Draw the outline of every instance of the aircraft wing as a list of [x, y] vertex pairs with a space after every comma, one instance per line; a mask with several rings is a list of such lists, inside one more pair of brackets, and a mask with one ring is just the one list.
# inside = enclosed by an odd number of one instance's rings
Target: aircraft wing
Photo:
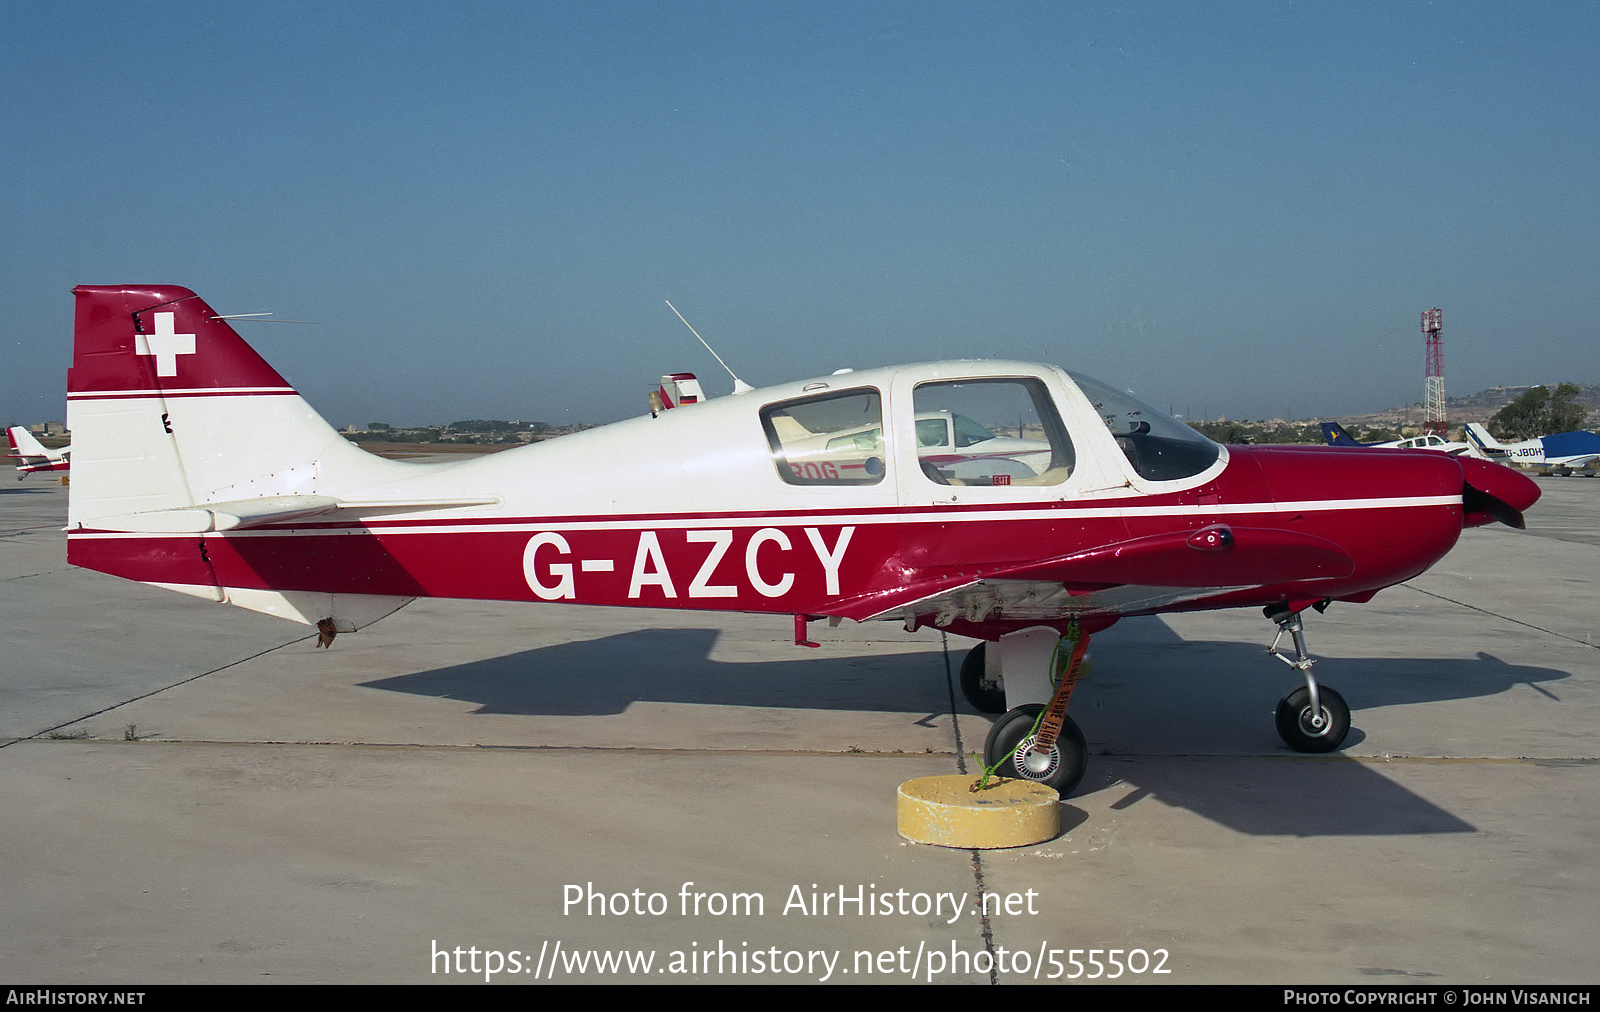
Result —
[[1252, 585], [1199, 588], [1158, 587], [1142, 585], [1122, 585], [1090, 590], [1066, 588], [1062, 583], [998, 579], [975, 581], [971, 583], [890, 608], [861, 620], [894, 619], [918, 615], [933, 615], [935, 624], [942, 626], [957, 617], [976, 623], [992, 618], [1044, 622], [1064, 618], [1152, 611], [1221, 593], [1247, 589]]
[[912, 614], [1049, 618], [1090, 612], [1127, 613], [1255, 586], [1350, 576], [1355, 562], [1343, 549], [1321, 538], [1278, 529], [1240, 528], [1217, 524], [1194, 531], [1154, 535], [1028, 563], [997, 565], [977, 574], [964, 566], [960, 572], [931, 574], [908, 584], [847, 599], [829, 612], [860, 621]]
[[1594, 466], [1600, 459], [1600, 454], [1588, 454], [1567, 458], [1563, 458], [1553, 462], [1547, 462], [1547, 467], [1551, 463], [1570, 468], [1585, 468]]

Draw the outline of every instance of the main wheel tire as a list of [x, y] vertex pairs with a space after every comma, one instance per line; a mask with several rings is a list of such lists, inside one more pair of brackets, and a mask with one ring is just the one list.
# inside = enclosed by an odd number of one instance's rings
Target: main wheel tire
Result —
[[1044, 707], [1040, 704], [1025, 704], [1009, 711], [993, 725], [986, 741], [984, 752], [985, 766], [992, 766], [1003, 757], [1009, 756], [996, 771], [1001, 776], [1035, 781], [1054, 788], [1063, 799], [1067, 798], [1080, 782], [1087, 768], [1087, 748], [1082, 732], [1070, 716], [1065, 717], [1055, 744], [1044, 754], [1024, 752], [1023, 743], [1031, 744], [1033, 724]]
[[959, 682], [963, 695], [970, 705], [980, 713], [1001, 714], [1006, 711], [1004, 689], [993, 689], [983, 685], [986, 668], [986, 642], [981, 642], [968, 652], [961, 665]]
[[1345, 701], [1339, 693], [1327, 686], [1319, 686], [1318, 694], [1322, 719], [1320, 723], [1312, 718], [1309, 689], [1302, 685], [1287, 694], [1279, 702], [1276, 712], [1276, 726], [1281, 737], [1290, 748], [1304, 753], [1325, 753], [1340, 748], [1350, 728], [1350, 711]]

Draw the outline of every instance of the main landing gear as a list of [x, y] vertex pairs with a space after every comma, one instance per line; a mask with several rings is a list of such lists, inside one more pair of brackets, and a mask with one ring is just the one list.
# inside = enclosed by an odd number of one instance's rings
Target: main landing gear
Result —
[[[1268, 652], [1302, 674], [1306, 684], [1287, 693], [1280, 701], [1276, 710], [1276, 726], [1280, 736], [1291, 749], [1307, 753], [1327, 753], [1340, 747], [1350, 729], [1350, 711], [1343, 697], [1330, 687], [1319, 685], [1312, 673], [1314, 661], [1307, 656], [1301, 613], [1280, 606], [1266, 609], [1266, 615], [1278, 625], [1278, 631]], [[1293, 657], [1279, 647], [1286, 633], [1291, 638], [1294, 650]]]
[[970, 705], [981, 713], [998, 714], [1006, 712], [1004, 684], [998, 677], [992, 678], [988, 675], [987, 642], [981, 641], [967, 653], [960, 670], [959, 682], [963, 695]]
[[[1001, 777], [1031, 780], [1052, 788], [1064, 799], [1077, 787], [1087, 768], [1087, 746], [1082, 732], [1065, 711], [1082, 666], [1089, 635], [1081, 633], [1075, 640], [1065, 639], [1052, 628], [1038, 627], [1004, 635], [997, 643], [977, 645], [962, 664], [961, 683], [964, 695], [978, 711], [1004, 714], [993, 724], [984, 745], [983, 767]], [[997, 680], [998, 671], [987, 675], [989, 651], [995, 650], [1006, 674], [1004, 682]], [[1020, 704], [1005, 711], [1008, 696]]]
[[[1088, 645], [1088, 636], [1082, 633], [1076, 641], [1062, 638], [1052, 627], [1037, 627], [1006, 634], [994, 643], [979, 643], [967, 654], [961, 666], [960, 683], [965, 698], [981, 713], [1002, 713], [989, 732], [983, 752], [983, 765], [998, 776], [1031, 780], [1050, 786], [1066, 799], [1078, 785], [1087, 769], [1087, 746], [1081, 730], [1065, 712]], [[1312, 672], [1315, 663], [1307, 654], [1301, 612], [1281, 603], [1264, 611], [1279, 627], [1268, 651], [1300, 674], [1305, 683], [1287, 693], [1276, 707], [1276, 727], [1288, 747], [1303, 753], [1327, 753], [1343, 745], [1350, 728], [1350, 709], [1339, 692], [1318, 683]], [[1062, 649], [1072, 642], [1071, 656], [1063, 666]], [[1005, 711], [1007, 699], [1019, 704]], [[993, 665], [990, 653], [1002, 663]], [[1286, 636], [1292, 649], [1283, 647]], [[1323, 610], [1327, 602], [1313, 606]]]
[[984, 763], [987, 768], [1004, 759], [996, 771], [998, 776], [1031, 780], [1055, 789], [1062, 798], [1068, 797], [1082, 779], [1087, 767], [1087, 746], [1082, 732], [1070, 716], [1063, 715], [1061, 727], [1054, 742], [1046, 749], [1035, 749], [1041, 715], [1046, 707], [1040, 704], [1025, 704], [1007, 712], [992, 727], [984, 746]]

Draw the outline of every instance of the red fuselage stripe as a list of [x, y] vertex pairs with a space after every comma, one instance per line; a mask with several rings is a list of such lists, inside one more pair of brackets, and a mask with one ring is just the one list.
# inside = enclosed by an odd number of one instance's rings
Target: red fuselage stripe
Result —
[[[526, 601], [541, 600], [611, 605], [826, 614], [830, 603], [867, 594], [888, 593], [925, 580], [966, 579], [1146, 535], [1146, 527], [1172, 528], [1171, 519], [1059, 515], [956, 524], [881, 522], [852, 524], [821, 518], [809, 525], [775, 518], [769, 527], [710, 517], [691, 528], [651, 524], [642, 517], [596, 529], [575, 529], [557, 520], [509, 530], [438, 528], [406, 534], [384, 529], [266, 530], [215, 534], [151, 535], [72, 532], [68, 546], [70, 563], [145, 582], [276, 590]], [[1292, 584], [1296, 596], [1341, 597], [1372, 590], [1413, 577], [1446, 553], [1460, 534], [1462, 509], [1458, 502], [1429, 508], [1401, 507], [1303, 513], [1294, 525], [1297, 532], [1334, 542], [1355, 561], [1349, 577]], [[1281, 586], [1245, 595], [1230, 592], [1229, 604], [1269, 603], [1286, 595]]]

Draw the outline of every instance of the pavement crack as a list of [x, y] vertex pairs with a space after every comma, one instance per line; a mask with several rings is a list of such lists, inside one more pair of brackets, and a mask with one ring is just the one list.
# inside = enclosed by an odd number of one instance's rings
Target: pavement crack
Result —
[[1400, 585], [1417, 592], [1482, 614], [1507, 621], [1581, 645], [1600, 650], [1600, 644], [1591, 642], [1506, 615], [1492, 611], [1418, 587], [1410, 583]]
[[968, 773], [965, 760], [965, 752], [961, 730], [961, 726], [956, 704], [956, 692], [947, 634], [940, 630], [942, 656], [944, 664], [952, 726], [955, 742], [958, 774], [964, 775]]
[[[994, 985], [998, 984], [997, 966], [992, 927], [984, 902], [985, 894], [985, 885], [982, 850], [973, 849], [969, 851], [980, 920], [980, 932], [985, 950], [989, 955], [989, 984]], [[966, 757], [956, 702], [956, 691], [947, 633], [940, 630], [941, 645], [954, 738], [958, 774], [967, 775]]]
[[61, 729], [101, 715], [133, 702], [149, 698], [171, 689], [228, 669], [309, 638], [304, 636], [299, 636], [294, 639], [229, 662], [213, 669], [199, 673], [153, 690], [117, 702], [46, 728], [24, 737], [0, 740], [0, 750], [21, 741], [44, 738]]

